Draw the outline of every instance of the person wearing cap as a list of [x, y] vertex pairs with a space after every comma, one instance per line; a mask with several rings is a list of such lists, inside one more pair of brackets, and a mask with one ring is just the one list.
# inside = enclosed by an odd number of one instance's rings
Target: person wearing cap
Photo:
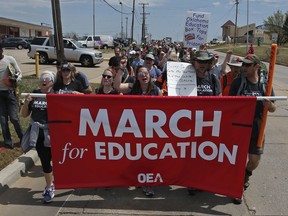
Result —
[[131, 65], [134, 71], [136, 71], [136, 70], [139, 65], [142, 66], [144, 63], [144, 61], [141, 57], [141, 52], [143, 51], [137, 50], [135, 54], [135, 58]]
[[81, 85], [82, 83], [83, 88], [83, 92], [84, 94], [88, 94], [92, 93], [92, 88], [85, 73], [81, 71], [78, 71], [75, 66], [76, 65], [74, 65], [70, 63], [68, 63], [68, 64], [72, 71], [72, 75], [74, 72], [75, 76], [75, 79], [79, 81], [80, 81]]
[[83, 94], [83, 87], [80, 81], [78, 81], [75, 77], [75, 73], [73, 72], [73, 68], [71, 64], [63, 64], [60, 70], [57, 74], [58, 74], [56, 78], [55, 82], [53, 86], [53, 90], [57, 93], [62, 94]]
[[230, 68], [230, 71], [226, 73], [226, 74], [221, 77], [220, 81], [222, 89], [222, 94], [223, 96], [227, 96], [229, 95], [230, 87], [232, 83], [233, 80], [240, 74], [242, 65], [242, 61], [240, 57], [233, 57], [231, 61], [228, 63], [227, 63]]
[[[46, 185], [42, 194], [44, 198], [44, 203], [51, 203], [54, 196], [55, 187], [53, 181], [52, 167], [51, 163], [52, 159], [50, 139], [48, 127], [48, 123], [47, 102], [45, 97], [34, 97], [29, 94], [25, 96], [24, 104], [21, 111], [21, 115], [25, 118], [30, 116], [30, 122], [28, 127], [23, 137], [21, 145], [24, 152], [26, 152], [30, 149], [24, 150], [23, 146], [27, 145], [33, 147], [35, 147], [41, 162], [42, 169], [44, 173], [44, 176]], [[53, 85], [55, 78], [54, 72], [50, 71], [44, 71], [40, 74], [39, 83], [40, 88], [34, 89], [31, 93], [44, 94], [49, 94], [53, 93]]]
[[[233, 81], [230, 88], [229, 95], [234, 96], [240, 95], [241, 96], [265, 96], [266, 92], [265, 92], [267, 82], [263, 79], [263, 75], [261, 75], [261, 62], [257, 55], [249, 54], [242, 59], [242, 66], [243, 70], [240, 76], [236, 77]], [[257, 147], [259, 132], [261, 126], [263, 113], [264, 108], [267, 108], [269, 112], [273, 112], [277, 109], [275, 105], [270, 99], [264, 99], [264, 101], [257, 101], [254, 115], [254, 119], [252, 129], [248, 154], [248, 161], [246, 165], [246, 169], [244, 183], [244, 191], [249, 187], [249, 178], [254, 170], [258, 167], [260, 160], [262, 153], [263, 155], [264, 140], [262, 146], [263, 147]], [[234, 199], [234, 204], [240, 204], [242, 201], [242, 199]], [[272, 92], [271, 96], [275, 95], [272, 88]]]
[[152, 54], [147, 54], [145, 57], [144, 63], [143, 65], [147, 68], [149, 72], [152, 77], [153, 82], [155, 82], [160, 75], [161, 75], [161, 71], [158, 69], [156, 65], [154, 65], [155, 59], [154, 55]]
[[20, 69], [14, 57], [3, 54], [3, 48], [0, 42], [0, 120], [4, 142], [4, 147], [6, 148], [13, 149], [14, 147], [13, 140], [12, 142], [9, 126], [9, 118], [13, 125], [18, 137], [21, 141], [23, 134], [22, 128], [18, 114], [19, 106], [16, 91], [16, 84], [22, 79], [22, 74]]
[[212, 58], [208, 65], [208, 70], [212, 72], [211, 73], [215, 74], [218, 79], [220, 80], [222, 76], [226, 74], [226, 66], [228, 62], [229, 62], [231, 58], [232, 52], [233, 51], [229, 50], [226, 52], [226, 56], [223, 62], [224, 63], [219, 63], [219, 54], [217, 53], [210, 53], [209, 51], [209, 55], [213, 56], [212, 57]]
[[206, 51], [196, 51], [196, 52], [193, 59], [192, 60], [192, 64], [194, 67], [196, 71], [197, 83], [197, 95], [200, 96], [217, 96], [221, 95], [222, 90], [221, 89], [220, 81], [218, 80], [216, 76], [208, 71], [208, 65], [212, 58], [212, 56]]

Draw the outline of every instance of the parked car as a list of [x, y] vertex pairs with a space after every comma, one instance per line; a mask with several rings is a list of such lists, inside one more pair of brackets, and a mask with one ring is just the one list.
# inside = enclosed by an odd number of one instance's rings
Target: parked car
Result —
[[[96, 50], [84, 48], [83, 49], [82, 44], [73, 39], [63, 38], [64, 48], [64, 54], [67, 61], [72, 62], [80, 63], [84, 66], [92, 66], [96, 64], [99, 64], [103, 62], [103, 57], [102, 52]], [[39, 63], [42, 64], [52, 63], [57, 60], [56, 48], [54, 45], [52, 38], [46, 37], [35, 37], [32, 41], [30, 45], [29, 50], [27, 54], [30, 58], [35, 59], [35, 53], [38, 52], [39, 54]]]
[[24, 48], [25, 49], [27, 49], [29, 47], [29, 43], [26, 39], [18, 37], [8, 37], [10, 38], [6, 38], [1, 41], [2, 46], [5, 48], [16, 48], [20, 50]]
[[114, 40], [114, 45], [115, 47], [119, 46], [122, 47], [128, 47], [129, 45], [129, 40], [128, 39], [116, 38]]

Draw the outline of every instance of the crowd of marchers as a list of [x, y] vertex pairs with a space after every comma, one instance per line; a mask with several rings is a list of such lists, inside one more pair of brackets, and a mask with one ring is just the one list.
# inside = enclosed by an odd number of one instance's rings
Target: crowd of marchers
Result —
[[[48, 127], [47, 106], [45, 97], [33, 97], [32, 93], [43, 94], [118, 94], [152, 96], [168, 96], [167, 67], [167, 61], [187, 62], [192, 64], [196, 72], [197, 82], [197, 96], [237, 96], [264, 96], [267, 82], [262, 78], [265, 71], [259, 58], [254, 54], [248, 54], [244, 57], [233, 56], [232, 51], [228, 51], [223, 62], [219, 62], [219, 54], [207, 51], [205, 45], [195, 48], [186, 48], [182, 44], [166, 43], [165, 39], [138, 46], [133, 42], [128, 49], [114, 48], [115, 55], [109, 59], [107, 67], [103, 72], [101, 82], [99, 87], [92, 89], [86, 75], [69, 62], [58, 63], [56, 71], [42, 71], [39, 80], [39, 87], [26, 96], [21, 111], [22, 117], [30, 117], [30, 123], [24, 134], [18, 115], [18, 104], [15, 91], [16, 87], [22, 76], [21, 71], [15, 59], [11, 56], [4, 55], [2, 46], [0, 49], [0, 105], [1, 125], [4, 142], [4, 147], [13, 148], [13, 144], [7, 121], [12, 122], [19, 138], [23, 151], [26, 152], [35, 146], [41, 162], [46, 184], [43, 193], [44, 203], [51, 203], [55, 192], [52, 172], [50, 140]], [[273, 101], [266, 99], [262, 101], [258, 101], [255, 111], [251, 138], [243, 188], [245, 191], [249, 185], [249, 178], [260, 162], [260, 157], [263, 152], [263, 147], [256, 147], [264, 108], [271, 112], [275, 111], [276, 107]], [[148, 186], [142, 188], [146, 196], [154, 196], [154, 189]], [[189, 188], [189, 193], [194, 194], [200, 190]], [[234, 199], [234, 203], [240, 204], [243, 199]]]

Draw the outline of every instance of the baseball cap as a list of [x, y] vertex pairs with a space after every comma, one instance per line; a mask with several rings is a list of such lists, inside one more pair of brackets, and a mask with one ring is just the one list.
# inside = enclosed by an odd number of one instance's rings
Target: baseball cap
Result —
[[233, 57], [229, 63], [226, 63], [230, 66], [241, 67], [242, 65], [242, 59], [239, 57]]
[[144, 57], [146, 58], [150, 58], [149, 59], [155, 60], [155, 58], [153, 54], [148, 54]]
[[136, 51], [134, 50], [132, 50], [128, 53], [131, 55], [136, 54]]
[[255, 64], [260, 64], [261, 62], [259, 58], [260, 57], [258, 57], [254, 54], [249, 54], [245, 56], [242, 60], [243, 63], [250, 64], [254, 63]]
[[67, 63], [68, 64], [63, 64], [61, 68], [61, 71], [66, 71], [64, 70], [68, 71], [66, 70], [72, 71], [72, 67], [71, 64]]

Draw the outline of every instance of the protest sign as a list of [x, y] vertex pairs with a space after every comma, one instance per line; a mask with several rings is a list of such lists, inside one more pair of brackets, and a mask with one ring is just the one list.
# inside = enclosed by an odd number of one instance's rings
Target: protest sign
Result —
[[174, 62], [168, 61], [167, 64], [167, 74], [168, 92], [169, 96], [197, 96], [197, 83], [196, 72], [194, 68], [190, 63], [180, 62]]
[[205, 44], [207, 41], [208, 28], [209, 26], [210, 13], [188, 11], [187, 14], [184, 27], [184, 47], [197, 48], [202, 44]]
[[256, 101], [256, 97], [176, 97], [135, 96], [77, 95], [59, 95], [47, 94], [49, 126], [53, 159], [53, 168], [56, 188], [83, 188], [155, 185], [175, 185], [198, 188], [204, 190], [233, 197], [242, 197], [246, 161]]

